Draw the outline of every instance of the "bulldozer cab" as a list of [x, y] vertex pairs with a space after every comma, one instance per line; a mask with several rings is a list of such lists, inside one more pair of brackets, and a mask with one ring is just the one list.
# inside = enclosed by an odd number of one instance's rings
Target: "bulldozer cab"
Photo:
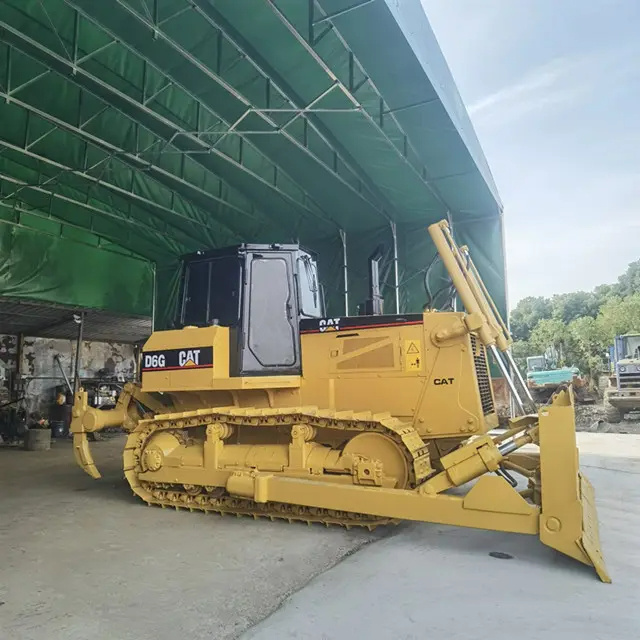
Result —
[[640, 360], [640, 334], [627, 334], [616, 337], [616, 352], [617, 360]]
[[296, 244], [245, 244], [234, 247], [191, 254], [183, 258], [182, 293], [176, 328], [191, 326], [203, 327], [215, 325], [230, 327], [231, 374], [237, 376], [287, 374], [299, 374], [301, 370], [299, 323], [303, 318], [321, 318], [324, 314], [324, 302], [319, 282], [315, 255]]

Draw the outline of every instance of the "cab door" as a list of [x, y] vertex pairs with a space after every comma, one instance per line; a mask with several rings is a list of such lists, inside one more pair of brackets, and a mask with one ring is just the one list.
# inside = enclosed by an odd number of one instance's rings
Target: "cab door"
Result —
[[239, 342], [239, 375], [250, 375], [298, 374], [301, 370], [298, 319], [299, 314], [297, 298], [295, 294], [293, 257], [291, 253], [275, 251], [255, 252], [247, 252], [244, 274], [244, 286], [242, 322], [242, 330]]

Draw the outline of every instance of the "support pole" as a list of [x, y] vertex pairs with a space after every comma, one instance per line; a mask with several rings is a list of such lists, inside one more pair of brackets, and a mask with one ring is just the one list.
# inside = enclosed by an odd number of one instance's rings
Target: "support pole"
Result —
[[498, 366], [500, 369], [503, 376], [506, 380], [510, 390], [512, 399], [515, 403], [518, 410], [521, 415], [526, 415], [527, 412], [523, 402], [519, 394], [513, 379], [506, 364], [504, 362], [500, 352], [496, 345], [490, 345], [490, 349]]
[[346, 232], [340, 228], [339, 232], [342, 243], [343, 249], [343, 266], [344, 288], [344, 294], [345, 316], [349, 315], [348, 281], [348, 262], [347, 253]]
[[[454, 229], [452, 216], [450, 211], [447, 211], [447, 218], [452, 234], [454, 231]], [[458, 311], [458, 306], [457, 304], [458, 300], [458, 296], [457, 292], [456, 292], [453, 298], [453, 311], [456, 312]]]
[[54, 355], [54, 359], [56, 362], [64, 379], [67, 386], [69, 392], [74, 393], [74, 390], [65, 371], [62, 365], [59, 354]]
[[16, 364], [15, 377], [12, 381], [10, 391], [12, 400], [16, 400], [20, 396], [24, 397], [25, 393], [22, 387], [22, 361], [24, 350], [24, 333], [19, 333], [17, 337], [17, 343]]
[[79, 388], [80, 377], [79, 374], [79, 368], [81, 360], [81, 356], [84, 326], [85, 312], [81, 311], [79, 315], [80, 319], [78, 328], [78, 332], [76, 344], [76, 349], [74, 373], [74, 380], [73, 391], [74, 397]]
[[400, 314], [399, 276], [398, 252], [397, 237], [397, 230], [395, 221], [390, 221], [390, 224], [393, 241], [393, 251], [394, 273], [395, 308], [396, 314]]
[[[453, 218], [451, 215], [451, 211], [447, 211], [447, 221], [449, 222], [449, 226], [451, 229], [451, 233], [453, 233]], [[456, 294], [453, 297], [453, 310], [456, 311], [458, 310], [458, 293], [456, 290]]]
[[156, 313], [157, 291], [157, 263], [153, 262], [153, 279], [152, 302], [151, 329], [152, 333], [155, 331], [155, 317]]
[[534, 412], [537, 412], [537, 407], [530, 390], [525, 381], [516, 363], [510, 350], [504, 352], [505, 354], [511, 369], [515, 374], [517, 380], [531, 406]]

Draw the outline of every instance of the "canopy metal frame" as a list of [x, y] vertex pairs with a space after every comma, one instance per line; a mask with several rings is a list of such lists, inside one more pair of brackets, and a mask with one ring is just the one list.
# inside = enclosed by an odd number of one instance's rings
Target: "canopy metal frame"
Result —
[[[407, 91], [407, 100], [395, 100], [388, 85], [346, 28], [348, 22], [386, 19], [400, 47], [407, 43], [398, 35], [391, 0], [302, 0], [298, 3], [256, 0], [261, 25], [268, 23], [290, 52], [300, 56], [301, 71], [297, 76], [248, 26], [242, 15], [217, 0], [38, 0], [29, 3], [5, 0], [0, 23], [0, 121], [13, 122], [13, 127], [0, 127], [0, 223], [24, 227], [31, 217], [58, 223], [60, 236], [83, 230], [104, 242], [151, 261], [171, 261], [187, 251], [253, 240], [319, 242], [334, 243], [338, 234], [342, 245], [345, 309], [351, 294], [360, 295], [349, 279], [359, 279], [358, 235], [365, 232], [390, 237], [389, 265], [384, 284], [398, 314], [406, 306], [403, 288], [416, 268], [405, 246], [407, 230], [451, 213], [456, 222], [495, 220], [501, 205], [476, 212], [451, 204], [456, 192], [442, 190], [443, 181], [473, 174], [473, 165], [434, 173], [423, 142], [405, 116], [438, 104], [440, 98]], [[350, 254], [356, 248], [353, 273], [347, 266], [347, 237]], [[185, 21], [194, 26], [194, 33], [184, 29]]]

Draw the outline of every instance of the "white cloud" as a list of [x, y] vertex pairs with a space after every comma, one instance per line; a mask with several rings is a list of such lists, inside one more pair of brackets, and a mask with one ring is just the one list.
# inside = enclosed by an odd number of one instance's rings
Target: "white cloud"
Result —
[[546, 92], [558, 85], [558, 81], [566, 74], [568, 67], [573, 66], [570, 61], [562, 60], [554, 60], [550, 63], [536, 69], [529, 73], [521, 80], [492, 93], [469, 105], [469, 114], [474, 115], [498, 106], [508, 107], [509, 103], [525, 101], [533, 97], [539, 97], [541, 92]]
[[596, 70], [595, 65], [602, 67], [603, 59], [594, 64], [593, 55], [558, 58], [534, 68], [526, 73], [518, 80], [482, 97], [468, 105], [469, 114], [480, 127], [495, 123], [504, 124], [526, 116], [548, 116], [553, 109], [570, 108], [583, 99], [594, 89], [593, 77]]

